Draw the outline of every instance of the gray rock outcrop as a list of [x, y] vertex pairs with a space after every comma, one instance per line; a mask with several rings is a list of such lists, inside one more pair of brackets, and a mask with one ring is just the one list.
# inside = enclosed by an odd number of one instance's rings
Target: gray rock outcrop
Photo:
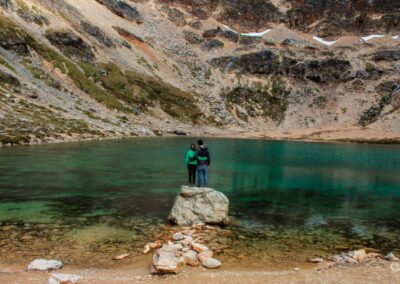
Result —
[[179, 225], [189, 225], [202, 223], [209, 224], [226, 224], [229, 220], [228, 216], [229, 200], [223, 193], [210, 188], [200, 188], [196, 187], [182, 186], [181, 192], [176, 199], [170, 214], [169, 220]]
[[46, 38], [57, 47], [61, 50], [63, 54], [69, 57], [86, 62], [93, 62], [95, 57], [92, 51], [90, 46], [81, 38], [77, 35], [71, 32], [65, 31], [57, 31], [51, 30], [46, 32]]
[[376, 61], [395, 61], [400, 60], [400, 48], [387, 48], [379, 50], [373, 55], [373, 59]]
[[249, 53], [237, 56], [226, 56], [213, 58], [209, 62], [214, 67], [225, 73], [230, 73], [258, 75], [283, 75], [300, 79], [307, 79], [319, 83], [324, 83], [346, 81], [350, 79], [350, 73], [352, 69], [350, 62], [332, 57], [327, 59], [299, 61], [297, 59], [282, 57], [272, 50], [267, 49], [257, 52]]
[[129, 4], [122, 0], [95, 0], [98, 2], [102, 4], [112, 11], [114, 13], [117, 15], [130, 21], [136, 22], [140, 24], [144, 22], [144, 20], [143, 16], [139, 13], [137, 9]]

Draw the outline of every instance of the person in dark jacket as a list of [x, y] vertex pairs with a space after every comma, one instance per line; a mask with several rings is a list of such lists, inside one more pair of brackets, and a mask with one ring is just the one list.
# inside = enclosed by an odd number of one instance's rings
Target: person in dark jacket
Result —
[[208, 148], [204, 146], [204, 142], [200, 139], [198, 142], [199, 149], [197, 151], [194, 158], [197, 160], [198, 183], [198, 187], [203, 187], [201, 186], [207, 187], [208, 185], [208, 168], [210, 165], [210, 154]]
[[187, 166], [188, 170], [189, 180], [189, 184], [190, 186], [194, 186], [195, 185], [196, 175], [197, 163], [197, 159], [194, 159], [194, 158], [196, 154], [196, 148], [195, 144], [191, 143], [190, 147], [186, 154], [185, 158], [185, 162]]

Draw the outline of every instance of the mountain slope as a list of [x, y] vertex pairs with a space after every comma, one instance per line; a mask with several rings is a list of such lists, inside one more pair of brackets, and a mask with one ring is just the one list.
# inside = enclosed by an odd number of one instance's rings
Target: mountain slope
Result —
[[[385, 1], [384, 5], [374, 1], [367, 5], [361, 1], [342, 1], [340, 5], [333, 1], [199, 1], [45, 0], [0, 0], [0, 144], [36, 143], [58, 140], [155, 135], [186, 132], [200, 134], [211, 129], [234, 130], [257, 130], [339, 126], [351, 126], [366, 127], [396, 132], [400, 131], [399, 120], [400, 96], [399, 92], [400, 48], [398, 19], [399, 8], [395, 1]], [[320, 43], [312, 36], [331, 36], [327, 40], [338, 40], [330, 45]], [[368, 34], [385, 34], [362, 40]], [[360, 17], [373, 20], [366, 20], [360, 25]], [[331, 11], [338, 11], [334, 19]], [[253, 33], [270, 28], [262, 33]]]

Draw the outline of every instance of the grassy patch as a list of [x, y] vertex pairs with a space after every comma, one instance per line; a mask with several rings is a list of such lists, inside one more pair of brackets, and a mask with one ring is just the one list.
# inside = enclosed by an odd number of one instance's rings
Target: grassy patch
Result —
[[[125, 112], [129, 111], [120, 101], [111, 94], [109, 94], [99, 86], [97, 85], [91, 80], [85, 74], [78, 66], [58, 52], [37, 41], [29, 35], [19, 30], [12, 21], [5, 17], [0, 15], [0, 20], [1, 28], [0, 39], [5, 37], [18, 35], [18, 36], [23, 38], [27, 45], [37, 52], [42, 58], [52, 63], [53, 67], [58, 68], [65, 74], [66, 74], [72, 79], [76, 86], [88, 94], [96, 100], [111, 109], [117, 109]], [[37, 75], [36, 69], [34, 76]]]
[[15, 2], [19, 8], [25, 10], [29, 10], [29, 8], [27, 4], [22, 0], [15, 0]]
[[16, 72], [15, 68], [12, 66], [2, 58], [0, 56], [0, 65], [2, 65], [14, 72]]
[[114, 94], [114, 96], [131, 106], [144, 110], [148, 107], [152, 107], [158, 105], [167, 113], [176, 118], [189, 119], [193, 121], [197, 120], [200, 116], [200, 112], [198, 108], [194, 103], [194, 96], [159, 80], [131, 71], [123, 72], [116, 64], [101, 64], [98, 66], [87, 64], [81, 67], [85, 70], [86, 75], [96, 80], [96, 82], [101, 82], [102, 86], [109, 92]]
[[72, 79], [76, 86], [88, 94], [96, 100], [111, 109], [117, 109], [121, 111], [128, 111], [126, 107], [113, 96], [109, 94], [99, 86], [97, 85], [85, 75], [85, 73], [78, 68], [74, 63], [66, 58], [62, 55], [55, 51], [49, 48], [44, 45], [39, 43], [29, 36], [28, 37], [28, 44], [38, 53], [46, 60], [52, 63], [53, 67], [58, 68], [65, 74], [66, 74]]

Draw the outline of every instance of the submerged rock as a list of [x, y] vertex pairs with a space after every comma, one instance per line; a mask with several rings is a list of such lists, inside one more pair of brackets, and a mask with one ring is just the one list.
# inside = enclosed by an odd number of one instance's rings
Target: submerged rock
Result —
[[79, 275], [67, 274], [52, 274], [50, 278], [49, 279], [49, 284], [74, 284], [81, 283], [81, 282], [83, 279], [83, 277]]
[[316, 228], [323, 227], [328, 225], [327, 221], [321, 216], [317, 215], [318, 216], [312, 216], [305, 221], [305, 228], [307, 229], [311, 229]]
[[156, 251], [153, 257], [153, 269], [152, 273], [155, 274], [159, 273], [160, 274], [176, 274], [182, 272], [182, 271], [186, 265], [186, 261], [185, 257], [181, 256], [179, 252], [181, 248], [175, 245], [165, 245]]
[[45, 271], [54, 270], [62, 268], [63, 264], [61, 261], [56, 260], [36, 259], [35, 260], [31, 262], [28, 266], [28, 270], [36, 270]]
[[181, 192], [175, 201], [169, 217], [169, 220], [179, 225], [190, 225], [199, 223], [212, 224], [226, 224], [229, 220], [228, 215], [229, 199], [222, 193], [210, 188], [203, 188], [182, 186]]

